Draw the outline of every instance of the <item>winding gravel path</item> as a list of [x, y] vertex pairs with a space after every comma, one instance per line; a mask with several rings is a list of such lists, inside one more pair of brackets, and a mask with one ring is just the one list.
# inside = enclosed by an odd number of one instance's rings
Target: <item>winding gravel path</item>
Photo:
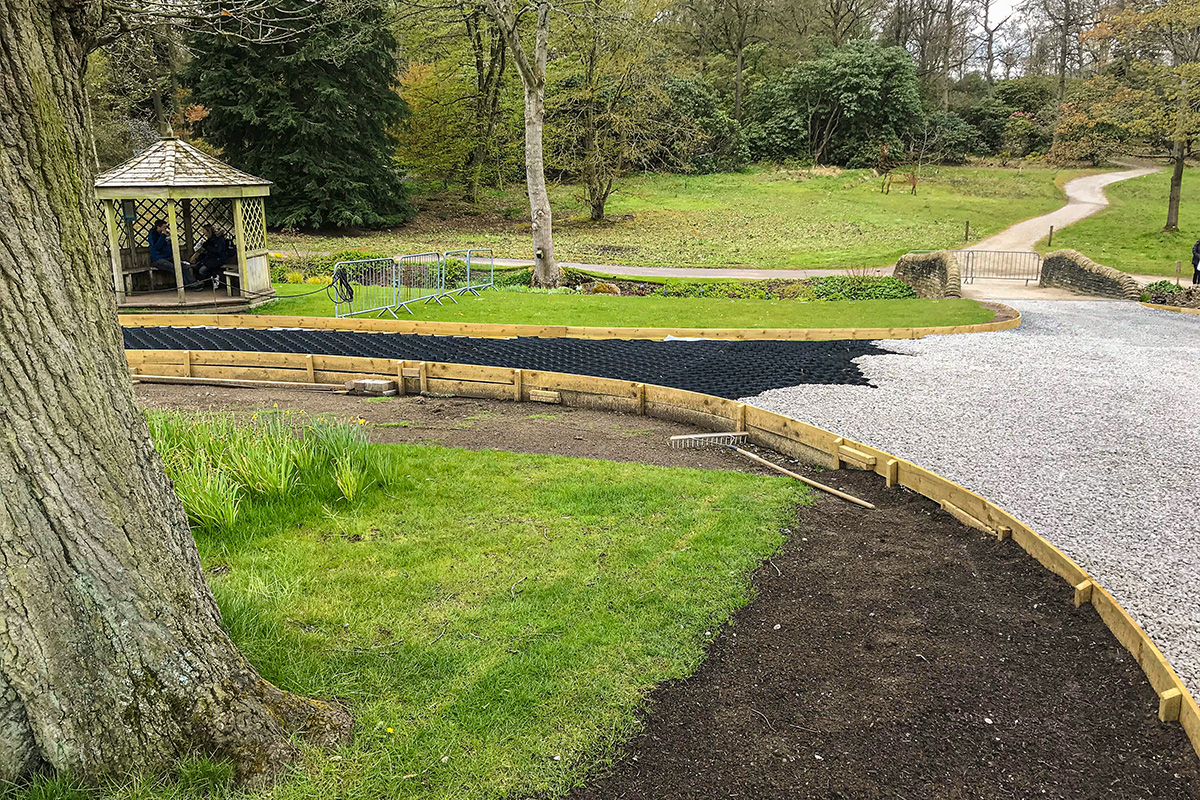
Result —
[[1200, 317], [1153, 311], [1132, 303], [1027, 301], [1016, 303], [1025, 316], [1022, 328], [1013, 331], [877, 343], [896, 354], [867, 356], [855, 360], [876, 387], [802, 386], [771, 390], [744, 401], [791, 415], [892, 452], [938, 472], [1002, 505], [1066, 552], [1108, 588], [1152, 636], [1196, 696], [1200, 696]]
[[1063, 188], [1068, 202], [1055, 211], [1017, 223], [994, 235], [967, 248], [971, 250], [1012, 251], [1032, 251], [1037, 242], [1048, 235], [1050, 225], [1059, 230], [1101, 211], [1110, 203], [1103, 188], [1113, 183], [1140, 177], [1158, 172], [1158, 168], [1134, 168], [1128, 170], [1104, 173], [1077, 178], [1065, 184]]

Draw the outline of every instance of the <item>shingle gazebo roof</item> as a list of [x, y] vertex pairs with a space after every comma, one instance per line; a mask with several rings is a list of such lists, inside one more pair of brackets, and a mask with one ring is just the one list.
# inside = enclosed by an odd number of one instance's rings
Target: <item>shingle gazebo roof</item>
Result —
[[125, 162], [98, 175], [95, 180], [96, 195], [101, 198], [160, 197], [216, 197], [259, 196], [269, 194], [271, 182], [238, 170], [176, 138], [166, 138], [154, 144]]

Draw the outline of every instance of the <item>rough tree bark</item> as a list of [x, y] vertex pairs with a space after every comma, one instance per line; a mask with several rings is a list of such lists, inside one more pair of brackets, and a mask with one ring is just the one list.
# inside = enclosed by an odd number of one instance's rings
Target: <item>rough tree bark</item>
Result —
[[536, 19], [533, 60], [528, 57], [518, 30], [518, 21], [509, 0], [485, 0], [486, 9], [503, 34], [524, 87], [525, 148], [527, 190], [530, 204], [532, 237], [535, 250], [533, 284], [540, 287], [553, 287], [559, 285], [560, 273], [554, 253], [551, 209], [546, 186], [543, 151], [544, 104], [550, 28], [550, 0], [534, 0]]
[[109, 274], [99, 249], [100, 234], [88, 163], [83, 76], [85, 51], [102, 13], [101, 3], [84, 0], [5, 0], [0, 5], [0, 404], [0, 720], [0, 779], [13, 780], [38, 772], [66, 771], [84, 780], [164, 769], [180, 757], [192, 753], [233, 760], [243, 781], [263, 780], [297, 754], [290, 733], [336, 742], [349, 733], [349, 717], [334, 706], [283, 692], [264, 681], [225, 635], [182, 509], [167, 478], [131, 389]]
[[1182, 183], [1187, 152], [1188, 81], [1181, 80], [1177, 102], [1177, 113], [1176, 128], [1173, 138], [1172, 153], [1173, 167], [1168, 200], [1168, 213], [1164, 231], [1171, 232], [1178, 231], [1178, 222]]

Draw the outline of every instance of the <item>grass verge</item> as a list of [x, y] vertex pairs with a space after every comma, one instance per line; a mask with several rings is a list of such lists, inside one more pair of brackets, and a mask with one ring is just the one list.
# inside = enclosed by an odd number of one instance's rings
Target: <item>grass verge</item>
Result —
[[1098, 214], [1083, 220], [1055, 234], [1052, 248], [1047, 248], [1045, 240], [1038, 243], [1038, 250], [1068, 248], [1078, 250], [1097, 262], [1128, 273], [1174, 277], [1176, 260], [1182, 261], [1185, 281], [1191, 274], [1191, 248], [1200, 236], [1200, 169], [1185, 170], [1178, 232], [1164, 233], [1170, 180], [1169, 169], [1143, 177], [1110, 185], [1105, 190], [1111, 204]]
[[[430, 321], [611, 327], [736, 328], [877, 328], [939, 326], [975, 324], [991, 321], [993, 313], [975, 301], [963, 299], [930, 300], [918, 299], [806, 302], [791, 300], [768, 300], [557, 294], [489, 290], [476, 297], [470, 295], [459, 298], [457, 303], [444, 299], [442, 304], [413, 305], [413, 317], [400, 313], [401, 318]], [[314, 287], [303, 284], [275, 284], [281, 298], [256, 309], [257, 314], [334, 317], [333, 304], [323, 292], [289, 300], [288, 295], [310, 293]]]
[[[574, 185], [554, 185], [550, 192], [555, 214], [555, 250], [559, 260], [585, 263], [654, 266], [792, 268], [888, 267], [904, 252], [962, 245], [965, 224], [970, 222], [973, 242], [995, 233], [1013, 223], [1060, 207], [1065, 199], [1055, 182], [1087, 173], [1075, 170], [944, 167], [928, 169], [915, 196], [898, 190], [881, 194], [880, 180], [867, 170], [757, 168], [746, 172], [697, 176], [652, 174], [623, 178], [608, 205], [608, 220], [597, 223], [588, 220], [582, 192]], [[468, 206], [446, 193], [419, 197], [419, 218], [403, 228], [351, 237], [292, 234], [272, 234], [270, 247], [277, 252], [359, 249], [394, 254], [474, 247], [492, 248], [498, 257], [529, 258], [528, 207], [522, 185], [487, 193], [479, 207]]]
[[[228, 631], [266, 678], [287, 690], [348, 701], [357, 720], [354, 743], [337, 753], [306, 751], [297, 775], [261, 795], [272, 798], [491, 798], [558, 795], [566, 791], [632, 732], [643, 697], [656, 683], [692, 673], [721, 622], [750, 599], [749, 572], [780, 545], [793, 505], [809, 497], [795, 482], [761, 476], [577, 459], [398, 445], [352, 448], [356, 462], [381, 465], [378, 482], [349, 500], [328, 484], [334, 465], [322, 456], [288, 496], [247, 490], [235, 528], [202, 524], [195, 535]], [[157, 442], [177, 469], [189, 450], [199, 459], [213, 458], [206, 418], [156, 413]], [[294, 449], [280, 424], [260, 419], [254, 443], [236, 446], [246, 455], [265, 448], [263, 459], [274, 462], [280, 450]], [[138, 781], [104, 796], [122, 800], [188, 797], [187, 780], [165, 784]], [[228, 422], [217, 420], [211, 439], [229, 440]]]

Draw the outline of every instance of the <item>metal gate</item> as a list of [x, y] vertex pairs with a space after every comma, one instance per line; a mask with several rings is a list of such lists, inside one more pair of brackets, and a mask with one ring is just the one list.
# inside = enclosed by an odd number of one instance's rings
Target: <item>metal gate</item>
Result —
[[1030, 251], [955, 250], [962, 272], [963, 282], [972, 283], [977, 278], [987, 279], [1024, 280], [1027, 286], [1030, 281], [1040, 281], [1042, 258], [1039, 253]]

